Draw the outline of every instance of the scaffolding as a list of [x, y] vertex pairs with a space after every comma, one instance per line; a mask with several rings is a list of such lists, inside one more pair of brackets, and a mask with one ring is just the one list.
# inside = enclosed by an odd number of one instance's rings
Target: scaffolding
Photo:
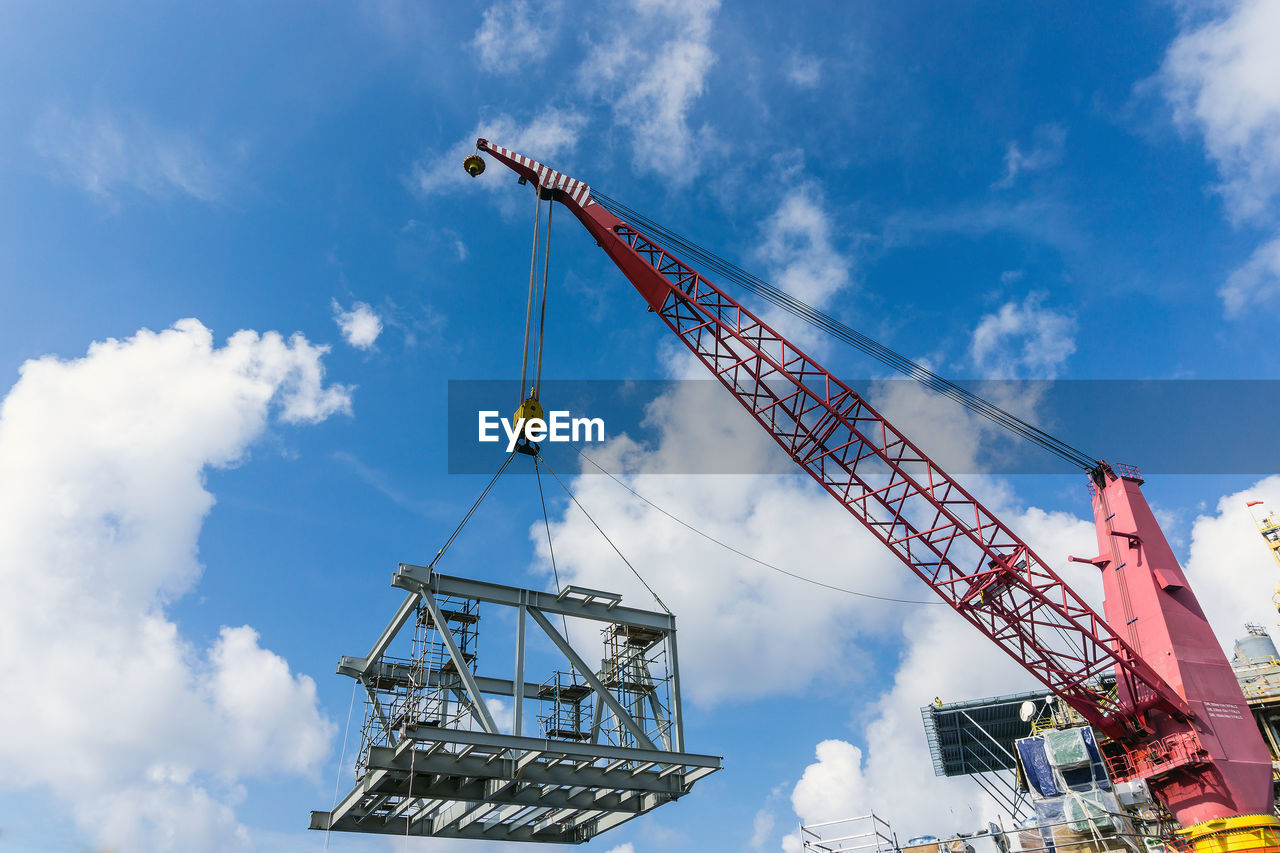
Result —
[[546, 737], [583, 742], [592, 740], [592, 690], [590, 686], [577, 680], [576, 673], [557, 671], [542, 686], [537, 694], [542, 703], [543, 712], [538, 719], [540, 727]]
[[811, 824], [801, 824], [799, 830], [803, 850], [809, 853], [897, 853], [900, 849], [889, 823], [873, 812], [863, 816]]
[[[571, 586], [556, 594], [441, 575], [426, 567], [401, 564], [392, 582], [409, 593], [366, 657], [342, 657], [337, 670], [363, 686], [366, 700], [353, 786], [331, 811], [312, 811], [310, 827], [319, 830], [509, 841], [578, 843], [688, 793], [696, 781], [720, 769], [721, 758], [684, 752], [674, 616], [622, 606], [617, 594]], [[480, 675], [478, 658], [481, 606], [514, 610], [516, 635], [512, 678]], [[563, 665], [539, 684], [526, 681], [526, 627], [531, 620], [563, 658]], [[605, 655], [598, 670], [590, 667], [569, 640], [569, 620], [603, 623]], [[525, 704], [538, 703], [538, 738], [524, 735]], [[488, 701], [495, 698], [511, 709], [511, 719], [500, 728]], [[551, 619], [563, 622], [563, 634]]]
[[[666, 636], [664, 632], [649, 627], [614, 623], [603, 629], [606, 654], [602, 669], [602, 682], [614, 692], [615, 698], [651, 741], [660, 741], [665, 749], [672, 749], [670, 702], [671, 676], [668, 668]], [[636, 735], [614, 714], [610, 734], [611, 740], [621, 746], [636, 746]]]
[[900, 843], [888, 822], [873, 812], [858, 817], [801, 825], [798, 831], [804, 853], [1166, 853], [1183, 853], [1186, 844], [1171, 832], [1160, 834], [1135, 825], [1128, 814], [1100, 809], [1091, 809], [1059, 820], [1024, 820], [1013, 831], [991, 822], [973, 831], [957, 833], [947, 837], [919, 836]]

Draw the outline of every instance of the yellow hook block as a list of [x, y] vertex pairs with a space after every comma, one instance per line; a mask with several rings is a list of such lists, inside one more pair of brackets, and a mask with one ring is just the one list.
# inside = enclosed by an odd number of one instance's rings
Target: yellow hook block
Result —
[[513, 416], [513, 429], [517, 430], [523, 438], [528, 438], [525, 432], [530, 421], [535, 419], [544, 420], [544, 410], [537, 398], [531, 394], [517, 409]]

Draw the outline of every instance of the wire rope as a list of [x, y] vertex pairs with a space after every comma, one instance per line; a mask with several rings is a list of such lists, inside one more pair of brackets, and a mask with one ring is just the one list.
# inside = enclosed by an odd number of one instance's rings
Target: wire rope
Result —
[[749, 554], [685, 521], [662, 507], [635, 489], [601, 466], [570, 441], [570, 445], [584, 459], [619, 485], [663, 515], [697, 535], [741, 557], [772, 571], [803, 582], [833, 591], [859, 597], [894, 603], [934, 606], [944, 603], [939, 601], [928, 601], [882, 596], [858, 591], [826, 583], [788, 570]]
[[433, 568], [448, 549], [485, 499], [511, 462], [514, 457], [514, 453], [507, 455], [502, 464], [483, 490], [479, 496], [469, 509], [464, 517], [432, 560], [428, 568]]
[[354, 704], [354, 698], [358, 682], [353, 680], [352, 693], [351, 695], [339, 762], [335, 776], [334, 794], [329, 819], [326, 823], [324, 842], [322, 850], [327, 852], [332, 828], [332, 814], [337, 804], [342, 771], [345, 764], [345, 752], [349, 736], [350, 726]]
[[671, 616], [672, 612], [665, 604], [645, 579], [590, 514], [576, 496], [562, 481], [548, 463], [543, 458], [542, 463], [572, 501], [582, 512], [606, 541], [613, 549], [663, 610]]
[[989, 401], [943, 377], [914, 361], [850, 327], [826, 312], [819, 310], [672, 231], [607, 195], [594, 191], [592, 197], [613, 213], [651, 232], [686, 256], [730, 282], [839, 339], [886, 365], [1034, 444], [1087, 471], [1092, 470], [1099, 464], [1095, 458]]
[[535, 376], [535, 389], [533, 394], [534, 398], [540, 398], [542, 366], [543, 360], [543, 346], [545, 339], [545, 327], [549, 269], [552, 216], [555, 205], [551, 203], [548, 207], [548, 220], [545, 233], [543, 275], [540, 315], [537, 336], [538, 340]]
[[541, 202], [539, 195], [535, 192], [535, 214], [533, 240], [531, 254], [531, 261], [522, 362], [520, 386], [519, 390], [520, 398], [519, 402], [523, 402], [526, 393], [525, 382], [527, 377], [528, 357], [536, 275], [536, 268]]
[[[561, 588], [549, 523], [549, 516], [540, 474], [540, 456], [534, 456], [534, 463], [535, 473], [543, 516], [550, 559], [557, 596], [561, 592]], [[561, 614], [566, 637], [568, 636], [567, 617]]]

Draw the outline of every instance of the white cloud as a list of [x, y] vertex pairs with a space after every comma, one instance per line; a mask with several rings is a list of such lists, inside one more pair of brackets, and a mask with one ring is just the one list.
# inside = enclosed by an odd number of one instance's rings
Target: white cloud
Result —
[[1044, 294], [1031, 292], [1021, 302], [1011, 301], [1004, 304], [994, 313], [983, 315], [972, 334], [969, 354], [972, 364], [988, 378], [1053, 378], [1076, 349], [1075, 336], [1077, 325], [1073, 316], [1043, 306]]
[[750, 848], [754, 850], [763, 850], [766, 843], [774, 830], [776, 820], [772, 812], [766, 809], [761, 809], [756, 814], [753, 820], [752, 836], [749, 843]]
[[863, 753], [860, 748], [841, 740], [825, 740], [817, 744], [815, 751], [816, 762], [808, 766], [793, 790], [791, 800], [794, 810], [804, 823], [824, 822], [856, 816], [865, 812], [868, 799], [867, 781], [862, 772]]
[[821, 80], [822, 68], [821, 60], [815, 56], [803, 54], [795, 54], [788, 60], [785, 76], [793, 84], [802, 88], [812, 88], [817, 86]]
[[[765, 220], [760, 230], [763, 237], [757, 255], [765, 263], [769, 280], [780, 289], [817, 308], [825, 308], [837, 294], [851, 285], [852, 259], [837, 248], [837, 238], [833, 231], [831, 214], [827, 211], [820, 190], [812, 184], [803, 184], [787, 192], [777, 209]], [[778, 309], [770, 308], [764, 312], [763, 320], [802, 347], [818, 353], [828, 340], [812, 327]]]
[[[584, 506], [676, 614], [698, 614], [681, 623], [681, 678], [687, 699], [706, 706], [803, 689], [819, 677], [827, 683], [852, 682], [863, 669], [861, 654], [851, 643], [855, 636], [874, 637], [894, 628], [910, 606], [838, 594], [774, 573], [686, 530], [606, 477], [584, 475], [569, 484]], [[820, 581], [879, 596], [912, 597], [913, 580], [849, 513], [805, 477], [752, 474], [677, 476], [719, 457], [725, 469], [776, 470], [790, 475], [795, 470], [773, 442], [722, 388], [710, 382], [682, 382], [648, 406], [647, 419], [660, 437], [652, 447], [641, 447], [624, 435], [588, 452], [606, 470], [625, 473], [631, 486], [670, 513], [746, 553]], [[571, 504], [551, 526], [561, 581], [622, 592], [632, 606], [653, 606], [653, 601], [587, 519]], [[544, 529], [540, 523], [530, 528], [543, 571], [550, 576]], [[772, 674], [769, 679], [742, 679], [738, 665], [743, 659]], [[769, 631], [746, 628], [768, 624]]]
[[347, 343], [354, 347], [367, 350], [373, 347], [383, 328], [381, 317], [367, 303], [356, 301], [350, 310], [345, 311], [335, 298], [332, 302], [334, 319]]
[[[1280, 193], [1280, 89], [1275, 82], [1280, 79], [1280, 5], [1270, 0], [1235, 0], [1208, 7], [1215, 13], [1206, 19], [1186, 19], [1183, 30], [1167, 50], [1159, 78], [1179, 126], [1199, 132], [1222, 180], [1218, 187], [1233, 220], [1272, 225], [1276, 221], [1274, 203]], [[1219, 292], [1228, 318], [1245, 316], [1248, 305], [1272, 301], [1280, 288], [1280, 234], [1256, 250], [1247, 262], [1231, 274]]]
[[1037, 127], [1034, 131], [1030, 145], [1025, 149], [1015, 141], [1008, 144], [1004, 160], [1004, 174], [993, 186], [997, 188], [1007, 188], [1012, 186], [1021, 175], [1050, 168], [1061, 161], [1065, 146], [1066, 130], [1059, 125], [1051, 123]]
[[1258, 531], [1246, 505], [1250, 500], [1263, 500], [1265, 509], [1280, 509], [1280, 476], [1272, 476], [1260, 480], [1244, 490], [1220, 497], [1212, 511], [1196, 518], [1191, 527], [1189, 557], [1183, 567], [1209, 620], [1225, 648], [1230, 649], [1234, 640], [1243, 635], [1246, 621], [1271, 626], [1276, 622], [1276, 610], [1270, 599], [1280, 577], [1280, 570]]
[[274, 416], [283, 421], [313, 422], [350, 408], [349, 389], [323, 383], [322, 348], [301, 338], [241, 331], [216, 348], [210, 331], [193, 319], [158, 333], [142, 330], [129, 339], [95, 342], [81, 359], [43, 358], [27, 362], [0, 409], [0, 654], [0, 681], [23, 702], [0, 703], [0, 763], [8, 769], [0, 786], [31, 785], [46, 789], [101, 844], [130, 850], [247, 850], [248, 832], [235, 819], [234, 805], [244, 794], [237, 780], [258, 776], [315, 775], [335, 729], [317, 707], [314, 683], [261, 645], [250, 627], [224, 627], [210, 648], [201, 650], [165, 614], [165, 605], [192, 588], [201, 571], [196, 549], [202, 522], [215, 500], [205, 487], [205, 469], [237, 465]]
[[471, 44], [477, 53], [482, 69], [496, 73], [509, 73], [525, 69], [530, 64], [544, 60], [553, 45], [553, 37], [558, 26], [561, 7], [560, 2], [541, 2], [532, 10], [527, 0], [500, 0], [484, 11], [481, 25], [478, 29]]
[[49, 109], [37, 121], [31, 139], [35, 151], [49, 162], [55, 175], [102, 199], [114, 199], [121, 189], [128, 187], [155, 198], [164, 198], [180, 193], [204, 201], [216, 199], [222, 191], [222, 168], [199, 143], [188, 135], [159, 127], [146, 120], [121, 118], [102, 111], [79, 117], [70, 115], [58, 109]]
[[711, 135], [708, 127], [690, 128], [689, 112], [704, 92], [706, 75], [716, 59], [709, 43], [719, 0], [630, 0], [629, 9], [611, 13], [612, 32], [606, 39], [593, 45], [578, 74], [581, 87], [589, 94], [604, 95], [612, 105], [615, 123], [631, 133], [636, 167], [655, 172], [675, 184], [684, 184], [695, 174]]
[[1224, 180], [1219, 188], [1232, 215], [1240, 220], [1261, 218], [1280, 189], [1280, 89], [1275, 82], [1280, 79], [1280, 4], [1267, 0], [1237, 0], [1216, 5], [1227, 14], [1188, 24], [1170, 46], [1159, 77], [1177, 120], [1184, 128], [1194, 129], [1203, 135], [1206, 148]]
[[1232, 273], [1218, 292], [1223, 302], [1225, 313], [1228, 318], [1237, 318], [1248, 315], [1252, 310], [1275, 301], [1280, 294], [1280, 234], [1256, 249], [1248, 261]]
[[450, 192], [469, 185], [486, 187], [490, 190], [507, 190], [508, 186], [503, 180], [474, 180], [463, 170], [462, 161], [467, 155], [474, 152], [477, 138], [485, 138], [497, 144], [545, 163], [562, 171], [567, 167], [557, 158], [574, 150], [587, 119], [581, 112], [547, 107], [523, 125], [507, 114], [501, 114], [484, 120], [442, 154], [425, 156], [412, 165], [410, 184], [423, 195]]
[[849, 285], [852, 261], [834, 246], [830, 215], [826, 210], [819, 190], [811, 185], [803, 185], [787, 193], [778, 207], [760, 227], [765, 237], [759, 249], [759, 256], [768, 264], [771, 281], [781, 289], [815, 307], [825, 307], [834, 295]]

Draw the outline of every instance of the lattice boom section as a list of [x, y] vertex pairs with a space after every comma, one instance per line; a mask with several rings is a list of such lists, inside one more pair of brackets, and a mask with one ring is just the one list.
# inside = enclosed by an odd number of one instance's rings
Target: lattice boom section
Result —
[[[1024, 543], [862, 399], [714, 285], [630, 226], [620, 225], [614, 232], [674, 287], [659, 312], [666, 323], [784, 449], [799, 464], [949, 604], [1099, 728], [1117, 734], [1117, 715], [1161, 704], [1169, 711], [1181, 712], [1182, 700]], [[1114, 667], [1140, 700], [1137, 709], [1120, 708], [1092, 685], [1098, 677]]]

